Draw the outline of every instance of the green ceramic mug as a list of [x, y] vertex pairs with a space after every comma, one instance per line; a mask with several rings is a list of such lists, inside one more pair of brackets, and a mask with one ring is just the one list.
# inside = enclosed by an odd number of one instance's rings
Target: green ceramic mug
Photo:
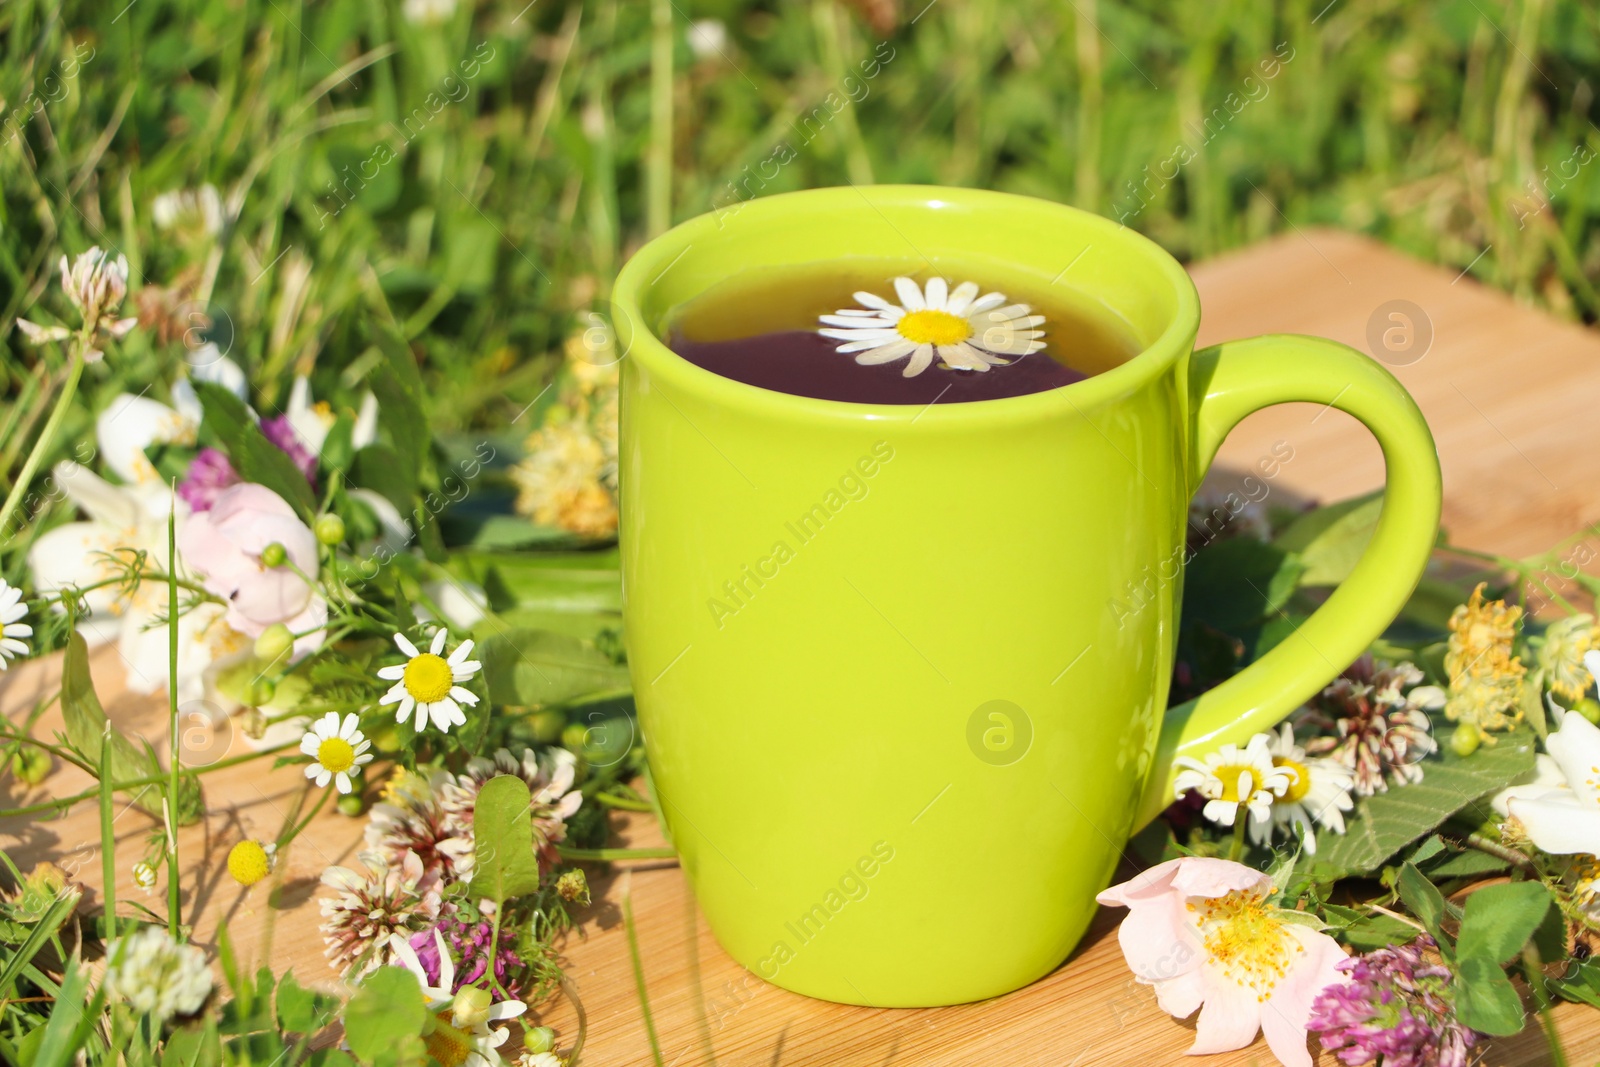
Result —
[[[1129, 836], [1171, 800], [1172, 761], [1272, 727], [1355, 658], [1397, 613], [1422, 572], [1436, 534], [1441, 493], [1437, 456], [1423, 416], [1395, 379], [1373, 360], [1330, 340], [1269, 336], [1193, 351], [1200, 310], [1189, 276], [1156, 244], [1101, 217], [1039, 200], [974, 190], [905, 186], [825, 189], [765, 198], [687, 222], [645, 245], [622, 270], [612, 294], [622, 369], [620, 478], [625, 640], [653, 783], [671, 839], [712, 930], [737, 961], [776, 985], [828, 1000], [882, 1006], [926, 1006], [978, 1000], [1022, 987], [1061, 964], [1085, 930]], [[1144, 350], [1119, 367], [1073, 385], [1021, 397], [923, 408], [834, 402], [767, 391], [718, 376], [677, 357], [660, 340], [671, 310], [741, 270], [836, 262], [850, 256], [905, 257], [906, 267], [1003, 286], [1006, 278], [1067, 285], [1126, 321]], [[1188, 504], [1226, 433], [1250, 411], [1291, 400], [1329, 405], [1358, 417], [1380, 442], [1387, 466], [1385, 506], [1364, 558], [1318, 612], [1256, 664], [1193, 703], [1167, 712]], [[1134, 588], [1152, 591], [1133, 612], [1125, 607]]]

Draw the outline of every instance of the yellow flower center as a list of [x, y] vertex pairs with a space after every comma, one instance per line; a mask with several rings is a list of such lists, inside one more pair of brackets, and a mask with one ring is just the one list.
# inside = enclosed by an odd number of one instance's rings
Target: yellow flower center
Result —
[[1310, 771], [1306, 764], [1286, 757], [1274, 757], [1273, 762], [1275, 767], [1286, 768], [1294, 772], [1295, 776], [1282, 795], [1274, 801], [1279, 804], [1292, 804], [1299, 803], [1308, 795], [1311, 785]]
[[[1255, 768], [1248, 765], [1224, 764], [1217, 767], [1214, 773], [1221, 782], [1222, 790], [1218, 799], [1230, 802], [1245, 803], [1263, 786]], [[1246, 787], [1241, 792], [1239, 785], [1241, 778], [1247, 779]]]
[[470, 1036], [452, 1025], [450, 1009], [437, 1013], [434, 1029], [423, 1037], [427, 1052], [441, 1067], [463, 1067], [472, 1051]]
[[926, 309], [907, 313], [900, 318], [896, 325], [897, 331], [906, 339], [918, 344], [953, 345], [966, 340], [972, 336], [973, 331], [967, 320], [946, 311]]
[[1276, 984], [1290, 969], [1294, 954], [1304, 951], [1304, 947], [1290, 935], [1285, 925], [1259, 894], [1249, 891], [1237, 890], [1217, 898], [1203, 899], [1187, 905], [1195, 917], [1210, 962], [1220, 967], [1229, 979], [1256, 992], [1258, 1001], [1264, 1001]]
[[354, 765], [355, 751], [349, 742], [339, 737], [332, 737], [322, 741], [318, 747], [317, 762], [326, 770], [335, 773], [347, 771]]
[[228, 856], [227, 865], [229, 872], [238, 883], [246, 887], [251, 886], [262, 880], [268, 874], [270, 867], [269, 858], [263, 846], [254, 840], [245, 840], [239, 842], [232, 847]]
[[406, 690], [418, 703], [433, 703], [444, 699], [449, 693], [453, 683], [452, 670], [445, 659], [432, 653], [422, 653], [408, 661], [402, 678]]

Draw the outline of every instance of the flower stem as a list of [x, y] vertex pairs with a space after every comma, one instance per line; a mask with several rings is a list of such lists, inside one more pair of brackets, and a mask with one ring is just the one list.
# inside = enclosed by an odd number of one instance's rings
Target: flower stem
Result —
[[287, 848], [292, 841], [320, 812], [325, 805], [330, 795], [335, 791], [331, 788], [322, 789], [320, 797], [307, 814], [277, 841], [277, 846], [280, 851]]
[[11, 520], [43, 458], [47, 454], [75, 396], [85, 363], [81, 344], [73, 351], [69, 372], [55, 407], [25, 461], [0, 510], [0, 531], [9, 530]]
[[1229, 860], [1239, 862], [1244, 853], [1245, 845], [1245, 837], [1248, 816], [1241, 806], [1241, 810], [1236, 814], [1233, 831], [1232, 839], [1229, 850]]
[[669, 859], [678, 857], [676, 851], [671, 848], [611, 848], [589, 849], [569, 848], [557, 845], [560, 856], [565, 859], [607, 862], [638, 859]]
[[115, 841], [113, 825], [111, 776], [111, 739], [109, 719], [102, 734], [100, 767], [99, 796], [105, 934], [105, 941], [108, 945], [116, 938], [115, 897], [115, 881], [116, 871], [114, 851]]
[[1465, 844], [1523, 869], [1538, 873], [1537, 867], [1529, 857], [1521, 852], [1491, 840], [1477, 833], [1471, 833], [1465, 839]]
[[[99, 785], [69, 797], [57, 798], [19, 808], [0, 810], [0, 819], [41, 813], [53, 810], [62, 810], [78, 802], [93, 798], [99, 793]], [[281, 745], [228, 758], [202, 768], [197, 768], [190, 773], [199, 774], [208, 773], [281, 752], [289, 748], [297, 747], [297, 742], [288, 742]], [[167, 774], [163, 774], [117, 782], [111, 785], [112, 792], [123, 792], [137, 787], [162, 784], [167, 781]], [[17, 739], [50, 750], [55, 748], [30, 738]]]
[[176, 487], [174, 482], [168, 518], [168, 599], [167, 612], [169, 647], [169, 677], [168, 681], [170, 742], [167, 791], [168, 917], [169, 933], [177, 941], [180, 915], [179, 862], [176, 827], [179, 816], [178, 803], [181, 765], [178, 698], [177, 694], [179, 659], [179, 623], [175, 526]]

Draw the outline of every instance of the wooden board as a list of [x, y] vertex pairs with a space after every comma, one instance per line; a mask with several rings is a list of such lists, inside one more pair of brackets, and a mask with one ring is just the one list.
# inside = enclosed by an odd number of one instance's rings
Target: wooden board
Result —
[[[1432, 342], [1420, 357], [1396, 334], [1383, 354], [1424, 410], [1439, 442], [1446, 487], [1445, 522], [1458, 542], [1507, 553], [1530, 554], [1600, 519], [1600, 336], [1525, 308], [1450, 272], [1419, 264], [1363, 239], [1329, 231], [1295, 233], [1194, 269], [1205, 309], [1201, 343], [1276, 331], [1321, 334], [1367, 350], [1369, 321], [1392, 301], [1407, 300], [1431, 322]], [[1175, 1062], [1192, 1039], [1192, 1025], [1169, 1019], [1130, 977], [1112, 935], [1121, 913], [1103, 912], [1071, 960], [1034, 986], [991, 1002], [929, 1010], [872, 1009], [817, 1002], [768, 985], [734, 963], [714, 942], [671, 863], [644, 863], [595, 881], [596, 897], [586, 934], [562, 946], [588, 1029], [583, 1062], [613, 1067], [648, 1064], [650, 1055], [621, 921], [620, 900], [631, 893], [645, 979], [667, 1067], [713, 1064], [762, 1067], [1013, 1064], [1153, 1064]], [[328, 865], [352, 863], [364, 823], [327, 812], [313, 823], [284, 858], [282, 883], [270, 906], [266, 885], [243, 892], [221, 872], [220, 858], [239, 836], [273, 836], [304, 783], [296, 767], [270, 773], [254, 764], [206, 776], [207, 819], [181, 832], [186, 914], [206, 944], [224, 916], [244, 957], [294, 971], [303, 981], [330, 980], [317, 931], [318, 876]], [[1248, 419], [1225, 443], [1218, 464], [1247, 471], [1279, 441], [1295, 452], [1270, 484], [1278, 499], [1335, 499], [1379, 487], [1383, 477], [1378, 449], [1354, 422], [1336, 411], [1288, 404]], [[0, 823], [0, 844], [23, 866], [51, 858], [92, 886], [101, 878], [96, 807], [85, 801], [63, 818]], [[97, 685], [113, 719], [165, 749], [164, 701], [127, 694], [115, 652], [95, 655]], [[49, 658], [0, 677], [0, 710], [16, 718], [51, 691]], [[129, 874], [153, 823], [136, 809], [118, 815], [118, 900], [145, 900]], [[1557, 1015], [1573, 1063], [1600, 1058], [1600, 1013], [1565, 1005]], [[5, 807], [78, 792], [90, 785], [87, 775], [59, 768], [44, 788], [21, 792], [9, 781]], [[1536, 1028], [1491, 1048], [1488, 1063], [1546, 1063]], [[563, 996], [541, 1007], [543, 1021], [559, 1030], [565, 1050], [577, 1031], [579, 1005]], [[617, 819], [617, 843], [653, 846], [661, 838], [648, 816]], [[1241, 1052], [1190, 1061], [1205, 1067], [1275, 1063], [1260, 1041]]]

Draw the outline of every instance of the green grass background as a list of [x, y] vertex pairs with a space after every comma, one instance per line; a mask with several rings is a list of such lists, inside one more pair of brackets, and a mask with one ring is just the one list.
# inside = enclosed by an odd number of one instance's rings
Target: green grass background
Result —
[[[376, 357], [371, 324], [393, 320], [410, 340], [430, 380], [433, 422], [445, 432], [502, 427], [546, 385], [577, 316], [601, 298], [619, 262], [650, 233], [743, 195], [849, 182], [932, 182], [1002, 188], [1120, 215], [1184, 259], [1201, 258], [1296, 225], [1325, 224], [1360, 230], [1570, 317], [1593, 320], [1600, 311], [1593, 85], [1600, 63], [1600, 15], [1593, 4], [1547, 0], [1223, 0], [1175, 4], [1153, 0], [810, 0], [629, 0], [462, 2], [442, 25], [416, 25], [390, 0], [9, 0], [0, 7], [0, 387], [1, 479], [13, 477], [31, 433], [27, 414], [61, 373], [59, 353], [29, 349], [11, 327], [18, 313], [52, 322], [68, 311], [52, 281], [56, 257], [97, 243], [126, 253], [144, 304], [168, 309], [169, 328], [202, 309], [271, 408], [295, 368], [312, 369], [319, 392], [348, 401]], [[165, 392], [185, 352], [181, 332], [142, 329], [93, 372], [59, 455], [114, 390]], [[214, 182], [238, 211], [214, 245], [155, 229], [150, 207], [159, 193]], [[688, 29], [709, 18], [726, 28], [721, 49], [697, 56]], [[1183, 143], [1194, 153], [1170, 180], [1155, 180]]]

